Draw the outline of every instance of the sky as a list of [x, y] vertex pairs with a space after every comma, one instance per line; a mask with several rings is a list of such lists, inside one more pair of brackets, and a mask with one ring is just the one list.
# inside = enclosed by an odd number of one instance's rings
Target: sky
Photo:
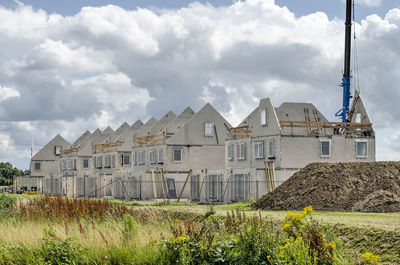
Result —
[[[38, 150], [59, 133], [71, 143], [86, 130], [103, 129], [110, 125], [114, 130], [125, 121], [131, 124], [138, 119], [145, 121], [152, 116], [159, 118], [170, 109], [177, 115], [190, 105], [196, 112], [208, 101], [235, 127], [258, 105], [260, 98], [270, 97], [276, 107], [285, 102], [311, 102], [331, 121], [339, 120], [334, 115], [341, 107], [342, 92], [340, 86], [343, 64], [345, 0], [275, 0], [220, 1], [144, 0], [73, 0], [65, 1], [43, 0], [26, 0], [18, 1], [0, 0], [0, 161], [9, 161], [22, 170], [29, 167], [32, 137]], [[400, 0], [356, 0], [355, 21], [358, 67], [353, 69], [353, 82], [359, 89], [376, 131], [377, 160], [400, 160], [400, 154], [400, 40]]]

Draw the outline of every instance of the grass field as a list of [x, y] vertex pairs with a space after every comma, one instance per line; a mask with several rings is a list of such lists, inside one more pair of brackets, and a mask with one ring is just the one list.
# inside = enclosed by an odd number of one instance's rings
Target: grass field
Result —
[[[190, 239], [199, 237], [194, 231], [202, 231], [204, 225], [209, 226], [207, 231], [214, 231], [211, 236], [220, 235], [212, 242], [220, 244], [220, 237], [233, 238], [228, 225], [227, 230], [215, 231], [216, 227], [222, 228], [212, 222], [226, 223], [226, 219], [232, 218], [232, 212], [237, 213], [242, 212], [248, 217], [261, 215], [265, 220], [271, 220], [272, 227], [279, 227], [286, 222], [287, 211], [254, 211], [249, 207], [249, 203], [238, 203], [227, 205], [202, 205], [183, 202], [173, 202], [168, 204], [151, 202], [102, 201], [98, 200], [85, 205], [78, 200], [63, 200], [59, 199], [47, 201], [48, 205], [43, 204], [42, 196], [15, 195], [9, 196], [25, 204], [31, 203], [32, 199], [37, 200], [36, 204], [31, 204], [32, 211], [27, 207], [8, 213], [4, 209], [0, 211], [0, 264], [40, 263], [37, 258], [45, 259], [47, 251], [58, 251], [74, 260], [83, 260], [75, 264], [175, 264], [162, 260], [178, 258], [182, 254], [185, 260], [194, 257], [185, 252], [188, 245], [197, 246], [198, 241], [185, 242]], [[338, 238], [336, 244], [340, 247], [342, 241], [344, 245], [337, 250], [338, 255], [348, 256], [351, 262], [343, 260], [331, 264], [377, 264], [375, 263], [362, 263], [360, 258], [362, 253], [371, 252], [382, 257], [380, 264], [400, 264], [400, 213], [386, 214], [331, 212], [317, 212], [312, 212], [312, 218], [320, 223], [321, 229], [332, 231]], [[256, 223], [243, 227], [239, 225], [236, 229], [251, 234], [251, 227], [256, 225], [256, 229], [263, 232], [256, 233], [254, 240], [258, 240], [258, 233], [270, 234], [272, 228], [258, 227]], [[169, 255], [165, 256], [165, 248], [173, 246], [168, 253], [178, 248], [177, 257]], [[180, 220], [195, 220], [193, 224], [187, 223], [177, 230]], [[78, 254], [81, 246], [85, 251], [84, 258]], [[207, 241], [211, 234], [200, 236]], [[302, 212], [292, 212], [296, 216], [302, 216]], [[276, 250], [282, 252], [281, 248], [286, 246], [281, 245]], [[78, 249], [75, 253], [65, 249]], [[194, 252], [203, 251], [202, 247]], [[73, 242], [68, 242], [69, 238], [73, 238]], [[165, 245], [160, 242], [171, 242]], [[128, 215], [134, 218], [126, 219]], [[246, 246], [247, 242], [239, 246]], [[61, 264], [74, 264], [66, 262]], [[327, 233], [326, 238], [331, 238]], [[248, 246], [243, 248], [248, 250]]]

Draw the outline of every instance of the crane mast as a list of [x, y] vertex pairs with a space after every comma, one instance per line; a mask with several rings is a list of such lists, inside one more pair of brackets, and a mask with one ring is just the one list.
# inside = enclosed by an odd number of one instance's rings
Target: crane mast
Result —
[[346, 0], [346, 11], [345, 34], [345, 44], [344, 65], [344, 69], [341, 87], [343, 88], [343, 104], [342, 109], [337, 112], [335, 116], [341, 117], [342, 122], [347, 122], [347, 115], [349, 111], [350, 101], [351, 97], [351, 72], [350, 68], [351, 58], [351, 43], [352, 13], [352, 8], [353, 0]]

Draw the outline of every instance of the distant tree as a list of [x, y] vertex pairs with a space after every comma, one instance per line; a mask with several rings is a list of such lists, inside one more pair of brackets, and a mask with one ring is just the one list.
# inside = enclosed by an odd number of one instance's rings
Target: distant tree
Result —
[[1, 186], [10, 185], [13, 183], [13, 177], [22, 175], [26, 172], [13, 167], [13, 165], [9, 162], [0, 162], [0, 184]]

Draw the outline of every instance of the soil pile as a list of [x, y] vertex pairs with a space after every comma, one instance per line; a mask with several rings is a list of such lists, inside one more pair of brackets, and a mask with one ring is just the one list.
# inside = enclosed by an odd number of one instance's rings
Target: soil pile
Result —
[[310, 164], [296, 173], [272, 192], [265, 195], [252, 205], [255, 209], [283, 210], [300, 210], [307, 206], [312, 205], [315, 210], [343, 211], [378, 212], [400, 212], [400, 162], [364, 162], [362, 163], [314, 163]]

